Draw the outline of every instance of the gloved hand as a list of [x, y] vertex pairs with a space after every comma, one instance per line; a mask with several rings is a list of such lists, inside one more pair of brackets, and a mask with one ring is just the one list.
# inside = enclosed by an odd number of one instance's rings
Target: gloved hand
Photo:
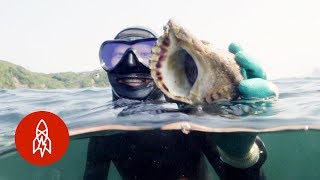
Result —
[[241, 46], [235, 43], [231, 43], [229, 46], [229, 52], [235, 54], [235, 59], [241, 68], [241, 72], [245, 79], [245, 80], [241, 81], [238, 88], [240, 95], [241, 99], [254, 99], [269, 98], [273, 97], [277, 98], [279, 94], [277, 86], [273, 84], [273, 83], [266, 80], [266, 74], [261, 66], [253, 59], [249, 56], [242, 50]]
[[[241, 81], [238, 88], [240, 95], [241, 99], [251, 100], [252, 99], [264, 99], [273, 97], [276, 98], [278, 97], [278, 88], [272, 83], [266, 80], [266, 74], [261, 66], [246, 54], [243, 51], [241, 47], [238, 44], [232, 43], [229, 46], [229, 51], [235, 55], [235, 59], [241, 68], [241, 72], [245, 79], [246, 80]], [[217, 144], [220, 155], [222, 160], [226, 163], [234, 167], [239, 168], [247, 168], [255, 164], [258, 160], [260, 151], [258, 147], [255, 143], [257, 133], [241, 133], [236, 132], [234, 133], [213, 133], [211, 137]]]

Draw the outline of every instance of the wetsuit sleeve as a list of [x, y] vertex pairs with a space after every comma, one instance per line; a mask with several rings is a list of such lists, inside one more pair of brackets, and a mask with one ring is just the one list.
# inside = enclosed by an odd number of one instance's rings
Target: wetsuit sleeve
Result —
[[104, 146], [106, 141], [101, 137], [93, 137], [89, 139], [87, 154], [87, 158], [84, 176], [83, 180], [105, 180], [108, 175], [109, 168], [110, 164], [110, 160], [108, 160], [107, 156], [108, 152], [104, 151], [106, 146]]
[[258, 147], [260, 152], [258, 161], [252, 166], [244, 169], [232, 167], [232, 166], [222, 161], [218, 151], [217, 147], [207, 135], [205, 138], [206, 139], [203, 147], [203, 151], [210, 163], [212, 165], [220, 179], [225, 180], [243, 179], [248, 180], [264, 180], [265, 176], [261, 167], [264, 163], [266, 161], [267, 155], [266, 149], [263, 143], [259, 137], [256, 138], [255, 142]]

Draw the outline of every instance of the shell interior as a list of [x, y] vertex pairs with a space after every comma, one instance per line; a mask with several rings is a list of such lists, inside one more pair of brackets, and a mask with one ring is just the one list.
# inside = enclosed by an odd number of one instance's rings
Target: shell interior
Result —
[[[190, 97], [192, 95], [193, 87], [197, 80], [198, 76], [202, 77], [201, 76], [201, 66], [195, 56], [191, 52], [188, 48], [181, 46], [177, 40], [171, 35], [163, 38], [167, 40], [160, 41], [158, 45], [160, 49], [159, 52], [160, 55], [156, 57], [155, 61], [158, 65], [154, 68], [156, 72], [158, 72], [158, 83], [160, 89], [170, 98], [178, 100], [187, 103], [192, 104]], [[170, 43], [168, 45], [163, 41], [169, 41]]]

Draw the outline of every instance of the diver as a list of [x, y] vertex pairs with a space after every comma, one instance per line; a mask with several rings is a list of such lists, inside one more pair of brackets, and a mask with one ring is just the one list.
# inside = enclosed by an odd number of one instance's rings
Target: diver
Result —
[[[85, 180], [93, 179], [98, 180], [107, 179], [110, 163], [112, 161], [123, 179], [210, 179], [209, 172], [206, 161], [206, 158], [221, 179], [265, 179], [261, 166], [263, 165], [267, 157], [267, 153], [264, 145], [256, 133], [207, 133], [191, 131], [187, 136], [180, 131], [175, 131], [145, 130], [147, 131], [131, 132], [107, 136], [98, 136], [90, 138], [88, 146], [86, 167], [84, 177]], [[156, 41], [158, 36], [152, 30], [142, 27], [130, 27], [119, 32], [113, 40], [106, 41], [101, 45], [100, 52], [100, 61], [103, 68], [107, 73], [112, 89], [113, 101], [123, 98], [143, 101], [150, 100], [164, 100], [164, 96], [152, 80], [148, 66], [152, 48]], [[236, 55], [236, 59], [242, 70], [243, 75], [246, 79], [241, 82], [238, 89], [242, 98], [247, 99], [251, 97], [267, 98], [278, 94], [266, 80], [266, 76], [261, 67], [246, 55], [238, 45], [232, 43], [229, 47], [229, 51]]]

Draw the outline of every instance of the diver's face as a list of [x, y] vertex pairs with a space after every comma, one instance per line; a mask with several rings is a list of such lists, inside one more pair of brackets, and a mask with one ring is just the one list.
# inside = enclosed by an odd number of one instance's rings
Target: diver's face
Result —
[[[149, 69], [145, 67], [145, 65], [140, 62], [139, 63], [138, 56], [145, 59], [149, 59], [151, 58], [151, 54], [150, 47], [146, 45], [142, 44], [134, 44], [128, 51], [129, 45], [120, 46], [114, 49], [111, 62], [113, 64], [115, 64], [120, 61], [121, 65], [120, 63], [117, 68], [113, 70], [114, 73], [121, 74], [119, 78], [118, 76], [117, 82], [129, 86], [135, 86], [135, 87], [148, 84], [151, 80], [152, 79], [148, 76], [150, 75], [150, 71]], [[139, 52], [134, 52], [133, 48], [134, 49], [139, 49]]]
[[[120, 63], [112, 71], [108, 72], [108, 77], [114, 91], [118, 96], [131, 99], [144, 100], [156, 87], [156, 86], [150, 75], [150, 69], [143, 64], [138, 60], [138, 55], [131, 49], [120, 48], [115, 50], [115, 58], [121, 57], [120, 62], [116, 59], [112, 60], [112, 61]], [[150, 56], [151, 52], [146, 51], [146, 52], [141, 51], [140, 55]]]

